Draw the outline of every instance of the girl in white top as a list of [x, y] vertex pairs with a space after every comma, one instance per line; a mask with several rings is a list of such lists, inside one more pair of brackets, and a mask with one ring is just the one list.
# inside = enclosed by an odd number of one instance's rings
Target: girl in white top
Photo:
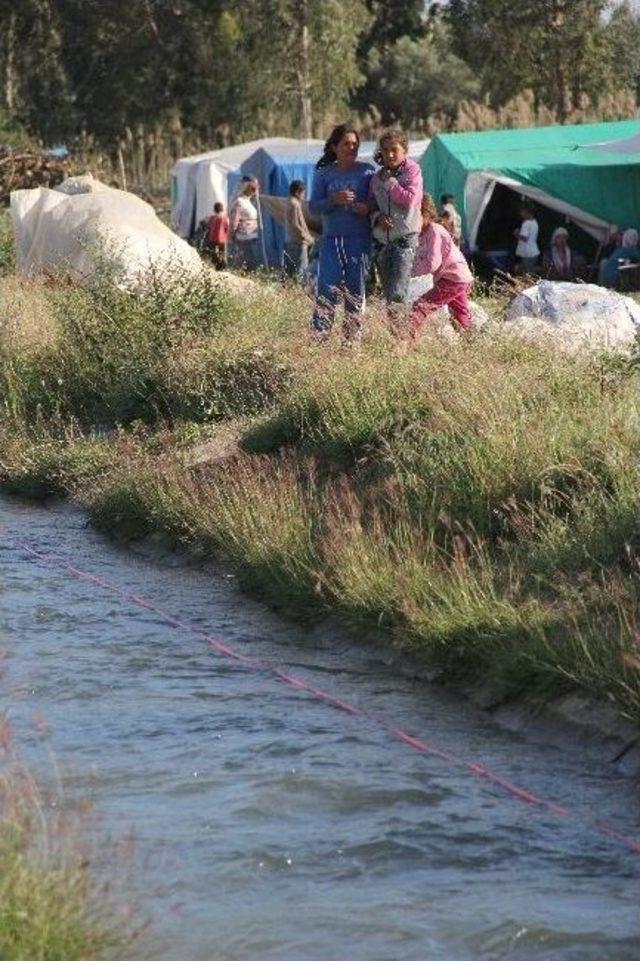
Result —
[[539, 229], [533, 209], [526, 204], [521, 206], [520, 213], [522, 220], [520, 228], [514, 232], [518, 241], [516, 249], [516, 255], [517, 263], [516, 272], [522, 274], [528, 274], [535, 271], [541, 253], [537, 242]]

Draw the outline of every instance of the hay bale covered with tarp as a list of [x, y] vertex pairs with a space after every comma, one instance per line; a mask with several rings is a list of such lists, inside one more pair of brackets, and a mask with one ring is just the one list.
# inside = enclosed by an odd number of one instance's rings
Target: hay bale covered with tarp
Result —
[[20, 275], [63, 274], [80, 283], [92, 278], [98, 270], [108, 268], [116, 281], [128, 285], [142, 281], [151, 274], [194, 275], [202, 270], [202, 263], [196, 251], [159, 220], [152, 206], [133, 194], [107, 186], [89, 176], [70, 178], [54, 189], [41, 188], [14, 191], [11, 195], [11, 212], [16, 244], [16, 266]]

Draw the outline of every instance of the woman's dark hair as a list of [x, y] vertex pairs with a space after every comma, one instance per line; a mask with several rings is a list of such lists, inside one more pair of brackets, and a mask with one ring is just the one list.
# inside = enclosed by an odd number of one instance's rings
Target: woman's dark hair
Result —
[[325, 142], [323, 154], [317, 163], [315, 168], [320, 168], [328, 165], [332, 163], [336, 160], [336, 147], [347, 133], [352, 133], [356, 136], [359, 147], [360, 143], [360, 137], [358, 131], [348, 124], [341, 124], [334, 127], [329, 137]]
[[379, 139], [377, 147], [372, 159], [381, 166], [383, 162], [382, 147], [387, 143], [398, 143], [407, 153], [409, 148], [408, 136], [399, 128], [389, 128], [382, 133]]
[[302, 180], [296, 179], [290, 183], [289, 192], [290, 196], [299, 196], [307, 189], [305, 184]]

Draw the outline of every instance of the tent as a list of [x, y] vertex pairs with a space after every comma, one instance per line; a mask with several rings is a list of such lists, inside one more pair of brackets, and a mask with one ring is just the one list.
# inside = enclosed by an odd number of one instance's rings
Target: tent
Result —
[[453, 193], [464, 216], [466, 234], [471, 246], [475, 246], [479, 226], [497, 184], [501, 184], [541, 204], [565, 215], [598, 240], [604, 240], [613, 224], [640, 224], [640, 153], [602, 149], [604, 145], [634, 137], [638, 132], [638, 121], [619, 122], [439, 135], [432, 140], [421, 161], [427, 189], [436, 200], [444, 193]]
[[[280, 265], [284, 246], [284, 229], [276, 212], [282, 207], [272, 202], [273, 198], [287, 197], [292, 180], [301, 180], [305, 185], [309, 197], [317, 161], [322, 152], [323, 142], [319, 140], [302, 140], [285, 143], [267, 141], [243, 161], [237, 171], [229, 173], [228, 180], [229, 197], [235, 194], [239, 186], [242, 176], [252, 176], [258, 180], [264, 200], [262, 208], [264, 254], [267, 264], [272, 267]], [[377, 145], [374, 141], [361, 142], [358, 160], [373, 162], [373, 155]], [[410, 154], [416, 161], [420, 159], [430, 141], [422, 140], [410, 144]]]
[[227, 178], [229, 173], [238, 170], [243, 161], [263, 145], [295, 144], [299, 142], [291, 138], [273, 138], [269, 140], [258, 140], [179, 159], [172, 168], [171, 181], [172, 220], [179, 234], [184, 237], [190, 237], [201, 219], [211, 214], [215, 202], [221, 202], [228, 207]]

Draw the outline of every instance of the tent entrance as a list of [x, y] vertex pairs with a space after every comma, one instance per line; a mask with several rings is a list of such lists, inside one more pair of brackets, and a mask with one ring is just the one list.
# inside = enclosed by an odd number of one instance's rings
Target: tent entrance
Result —
[[526, 183], [493, 172], [492, 171], [470, 173], [465, 186], [465, 208], [469, 233], [469, 242], [472, 249], [477, 246], [480, 227], [482, 221], [498, 186], [506, 187], [520, 197], [525, 197], [533, 201], [537, 207], [552, 210], [577, 226], [599, 243], [604, 241], [608, 238], [612, 225], [606, 221]]
[[[482, 214], [476, 233], [475, 256], [477, 263], [490, 263], [482, 255], [487, 255], [492, 265], [508, 271], [513, 270], [516, 244], [514, 234], [521, 222], [519, 212], [524, 194], [519, 190], [494, 181], [484, 199]], [[592, 264], [598, 249], [598, 241], [580, 225], [574, 222], [564, 214], [537, 200], [534, 206], [539, 227], [539, 245], [543, 255], [548, 253], [552, 234], [556, 227], [567, 226], [570, 232], [570, 247], [584, 264]]]

